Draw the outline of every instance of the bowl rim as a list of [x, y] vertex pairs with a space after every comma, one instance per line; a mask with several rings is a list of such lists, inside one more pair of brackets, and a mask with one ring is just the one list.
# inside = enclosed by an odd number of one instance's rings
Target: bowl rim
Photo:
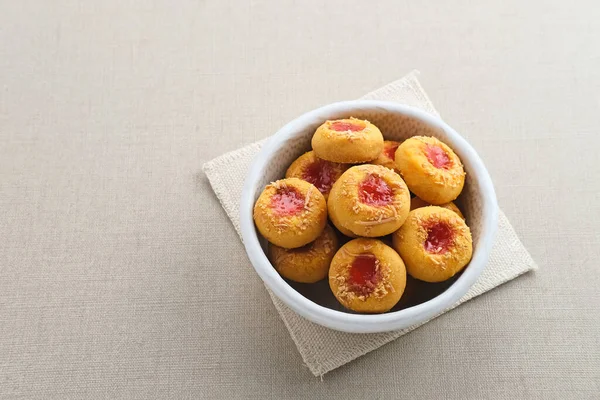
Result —
[[[498, 220], [498, 207], [495, 192], [491, 178], [483, 162], [475, 150], [461, 135], [439, 118], [419, 109], [403, 104], [385, 101], [371, 100], [355, 100], [332, 103], [305, 113], [286, 124], [270, 137], [255, 157], [247, 174], [240, 201], [240, 224], [242, 240], [249, 258], [254, 268], [269, 289], [284, 303], [298, 314], [315, 323], [336, 330], [354, 333], [374, 333], [403, 329], [415, 324], [425, 322], [449, 309], [468, 292], [486, 266], [496, 233]], [[374, 109], [407, 116], [418, 119], [427, 124], [445, 131], [448, 136], [454, 149], [458, 149], [462, 158], [468, 158], [481, 189], [482, 203], [483, 229], [469, 265], [455, 282], [442, 293], [423, 303], [398, 311], [381, 314], [353, 314], [335, 310], [320, 305], [305, 297], [294, 289], [282, 278], [269, 261], [260, 244], [258, 234], [253, 221], [253, 209], [258, 187], [258, 181], [273, 154], [282, 149], [286, 142], [296, 136], [297, 132], [319, 120], [325, 121], [335, 114], [345, 113], [350, 114]]]

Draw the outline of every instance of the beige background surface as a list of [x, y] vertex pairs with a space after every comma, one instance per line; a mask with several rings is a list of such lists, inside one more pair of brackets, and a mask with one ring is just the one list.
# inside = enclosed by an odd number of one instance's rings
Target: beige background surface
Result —
[[[597, 398], [600, 390], [600, 280], [597, 263], [600, 253], [597, 154], [600, 147], [600, 10], [593, 1], [457, 1], [450, 4], [422, 5], [408, 1], [261, 2], [257, 1], [87, 1], [57, 2], [0, 0], [0, 398], [276, 398], [301, 396], [359, 398]], [[541, 269], [468, 303], [399, 340], [327, 375], [322, 383], [306, 369], [259, 280], [250, 269], [232, 276], [232, 268], [248, 262], [234, 232], [199, 167], [214, 156], [269, 135], [291, 118], [314, 107], [337, 100], [355, 98], [403, 75], [414, 67], [422, 70], [421, 82], [446, 120], [476, 145], [495, 181], [500, 203]]]

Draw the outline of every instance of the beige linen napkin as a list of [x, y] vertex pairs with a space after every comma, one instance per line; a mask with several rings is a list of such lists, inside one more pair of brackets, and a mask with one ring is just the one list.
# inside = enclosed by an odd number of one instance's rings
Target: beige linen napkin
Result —
[[[351, 361], [415, 329], [425, 323], [418, 324], [400, 331], [372, 334], [352, 334], [335, 331], [310, 322], [292, 311], [268, 290], [273, 302], [290, 333], [306, 365], [315, 376], [322, 375]], [[523, 274], [538, 268], [520, 241], [505, 215], [500, 211], [498, 234], [486, 268], [476, 283], [460, 301], [444, 312]], [[244, 180], [253, 158], [258, 152], [265, 140], [264, 140], [226, 154], [206, 163], [203, 168], [218, 198], [239, 235], [239, 201]], [[403, 78], [364, 96], [363, 99], [374, 99], [399, 102], [420, 108], [434, 115], [439, 116], [417, 79], [418, 71], [414, 71]], [[252, 268], [250, 263], [239, 268]]]

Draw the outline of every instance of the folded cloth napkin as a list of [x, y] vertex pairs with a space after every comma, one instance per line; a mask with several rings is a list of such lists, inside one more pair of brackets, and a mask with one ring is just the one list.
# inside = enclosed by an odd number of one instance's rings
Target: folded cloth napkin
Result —
[[[425, 323], [421, 323], [399, 331], [371, 334], [353, 334], [334, 331], [311, 322], [298, 315], [284, 304], [267, 289], [275, 306], [289, 331], [306, 365], [315, 376], [320, 376], [353, 360], [415, 329]], [[487, 265], [481, 276], [467, 294], [454, 305], [440, 314], [525, 273], [538, 268], [521, 242], [504, 214], [500, 211], [498, 234]], [[246, 174], [254, 157], [259, 152], [264, 140], [226, 154], [204, 164], [203, 168], [217, 196], [239, 235], [239, 202], [242, 188]], [[366, 95], [361, 99], [372, 99], [398, 102], [420, 108], [434, 115], [439, 116], [417, 79], [418, 71], [414, 71], [403, 78]]]

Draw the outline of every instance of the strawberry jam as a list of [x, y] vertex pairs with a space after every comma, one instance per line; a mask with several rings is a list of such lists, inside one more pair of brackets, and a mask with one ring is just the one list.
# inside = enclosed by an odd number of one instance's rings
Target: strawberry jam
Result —
[[399, 146], [399, 143], [394, 143], [388, 146], [384, 149], [384, 153], [389, 159], [394, 160], [395, 160], [395, 155], [396, 151]]
[[372, 254], [361, 254], [356, 256], [350, 266], [349, 274], [347, 281], [352, 291], [360, 295], [368, 295], [375, 289], [380, 279], [380, 272], [378, 268], [378, 259]]
[[334, 182], [335, 174], [334, 166], [330, 162], [323, 160], [318, 160], [306, 166], [302, 178], [314, 185], [322, 194], [328, 194]]
[[359, 122], [334, 121], [336, 122], [331, 123], [330, 125], [330, 129], [331, 129], [338, 132], [344, 132], [348, 131], [355, 132], [362, 131], [365, 127], [364, 123], [360, 122]]
[[288, 216], [296, 214], [303, 209], [305, 200], [303, 195], [293, 188], [287, 187], [278, 189], [275, 194], [271, 197], [271, 206], [276, 214], [283, 216]]
[[393, 199], [393, 191], [387, 183], [380, 177], [370, 173], [359, 185], [359, 199], [362, 203], [373, 206], [383, 206], [391, 203]]
[[452, 161], [444, 149], [439, 146], [427, 144], [425, 147], [425, 153], [430, 163], [435, 167], [439, 169], [448, 169], [452, 166]]
[[453, 244], [453, 238], [454, 234], [451, 227], [447, 223], [439, 221], [427, 228], [427, 237], [424, 243], [425, 250], [430, 253], [441, 254], [447, 252]]

